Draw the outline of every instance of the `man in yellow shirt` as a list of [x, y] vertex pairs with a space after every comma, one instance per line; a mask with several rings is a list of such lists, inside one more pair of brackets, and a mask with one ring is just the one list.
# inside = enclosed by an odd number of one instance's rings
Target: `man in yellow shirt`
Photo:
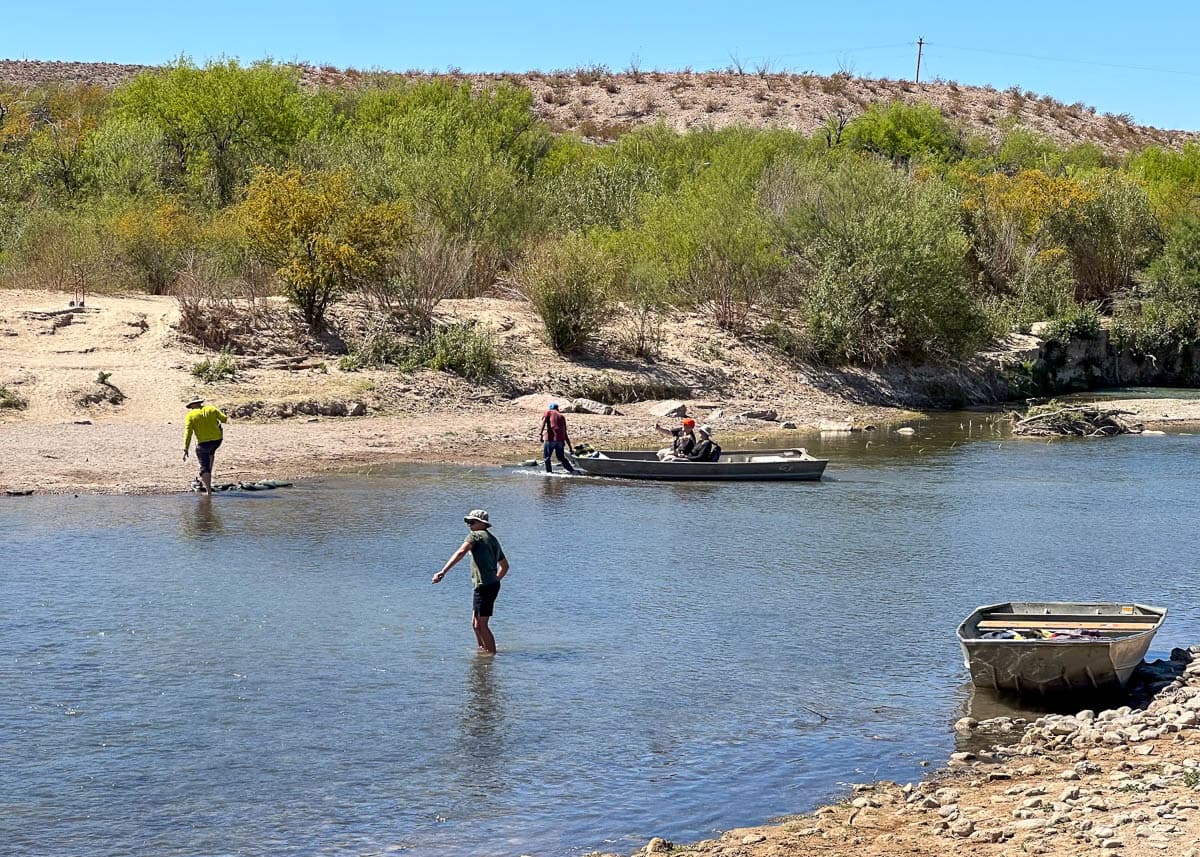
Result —
[[196, 457], [200, 467], [200, 478], [205, 494], [212, 495], [212, 472], [215, 454], [223, 439], [222, 423], [227, 422], [227, 416], [214, 406], [206, 406], [203, 399], [195, 398], [187, 403], [188, 412], [185, 422], [185, 447], [183, 457], [185, 461], [188, 457], [193, 434], [197, 440]]

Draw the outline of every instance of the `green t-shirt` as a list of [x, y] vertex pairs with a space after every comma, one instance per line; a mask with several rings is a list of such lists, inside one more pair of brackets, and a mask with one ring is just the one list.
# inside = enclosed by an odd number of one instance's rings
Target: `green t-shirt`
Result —
[[506, 557], [497, 538], [487, 530], [474, 530], [468, 536], [466, 541], [470, 544], [471, 558], [471, 572], [473, 585], [477, 587], [486, 584], [498, 582], [497, 574], [499, 562]]

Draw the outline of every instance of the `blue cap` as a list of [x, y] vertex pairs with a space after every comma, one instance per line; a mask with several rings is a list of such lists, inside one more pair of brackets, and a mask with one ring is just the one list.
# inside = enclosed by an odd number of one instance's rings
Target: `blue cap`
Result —
[[548, 407], [549, 410], [557, 410], [558, 408], [559, 407], [557, 403], [550, 403]]

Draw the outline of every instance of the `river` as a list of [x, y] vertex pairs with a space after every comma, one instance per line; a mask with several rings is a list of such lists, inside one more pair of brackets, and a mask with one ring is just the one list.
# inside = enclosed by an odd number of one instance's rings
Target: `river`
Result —
[[[594, 850], [632, 852], [653, 835], [684, 841], [816, 806], [856, 780], [917, 778], [954, 748], [949, 725], [966, 710], [968, 688], [952, 629], [976, 604], [1013, 599], [1137, 600], [1171, 608], [1153, 650], [1200, 642], [1200, 611], [1195, 598], [1200, 438], [1180, 434], [1075, 442], [1012, 441], [977, 413], [918, 422], [914, 436], [880, 432], [811, 438], [809, 449], [833, 460], [821, 484], [648, 484], [546, 477], [508, 468], [396, 467], [268, 493], [218, 496], [0, 498], [4, 593], [0, 609], [0, 850], [15, 854], [277, 855], [282, 854], [575, 855]], [[429, 578], [464, 537], [463, 513], [487, 507], [512, 563], [492, 621], [501, 651], [495, 659], [477, 656], [469, 624], [469, 572], [464, 563], [436, 587]]]

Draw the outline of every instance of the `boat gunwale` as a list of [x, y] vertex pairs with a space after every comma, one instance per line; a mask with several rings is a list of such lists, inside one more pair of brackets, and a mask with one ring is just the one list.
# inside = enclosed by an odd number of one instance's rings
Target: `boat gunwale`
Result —
[[[976, 607], [956, 628], [957, 639], [963, 644], [1028, 644], [1041, 645], [1052, 644], [1099, 645], [1108, 646], [1117, 641], [1133, 640], [1144, 635], [1156, 635], [1167, 618], [1168, 609], [1133, 601], [1132, 607], [1148, 612], [1141, 614], [1132, 614], [1131, 618], [1154, 619], [1154, 627], [1127, 633], [1120, 628], [1094, 629], [1103, 632], [1113, 632], [1123, 634], [1119, 637], [1040, 639], [1020, 639], [986, 638], [964, 635], [973, 621], [983, 618], [983, 614], [1017, 603], [1031, 603], [1010, 601]], [[1103, 606], [1129, 603], [1125, 602], [1044, 602], [1042, 603], [1082, 606]], [[1036, 622], [1014, 623], [1015, 628], [1037, 628]], [[1046, 614], [1046, 620], [1052, 621], [1055, 614]], [[1105, 619], [1104, 614], [1097, 614], [1096, 619]], [[1128, 614], [1110, 614], [1120, 616]]]

